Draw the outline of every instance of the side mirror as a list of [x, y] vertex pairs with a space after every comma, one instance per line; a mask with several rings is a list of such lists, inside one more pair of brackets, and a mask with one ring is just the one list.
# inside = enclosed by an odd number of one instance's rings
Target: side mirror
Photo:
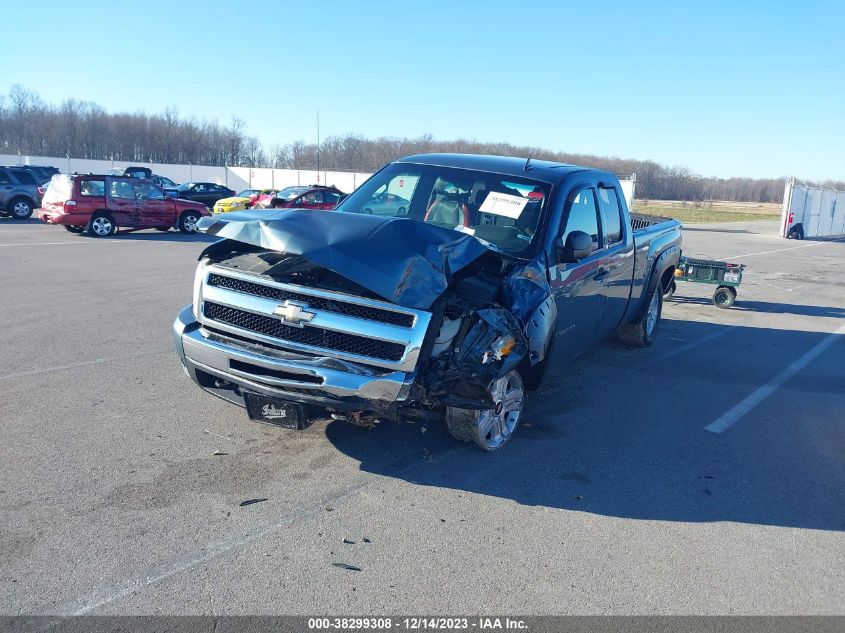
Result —
[[582, 231], [574, 230], [567, 235], [565, 240], [559, 239], [557, 247], [557, 259], [559, 263], [575, 263], [587, 257], [592, 253], [593, 247], [593, 242], [591, 236]]

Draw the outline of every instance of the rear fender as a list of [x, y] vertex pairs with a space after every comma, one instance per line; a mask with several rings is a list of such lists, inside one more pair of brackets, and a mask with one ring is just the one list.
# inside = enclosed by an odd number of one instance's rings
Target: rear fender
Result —
[[651, 268], [648, 281], [645, 286], [646, 290], [640, 299], [640, 304], [633, 317], [628, 321], [631, 323], [636, 323], [641, 320], [648, 306], [648, 301], [652, 294], [656, 289], [666, 271], [675, 268], [680, 257], [681, 249], [679, 245], [673, 245], [664, 250], [655, 260]]

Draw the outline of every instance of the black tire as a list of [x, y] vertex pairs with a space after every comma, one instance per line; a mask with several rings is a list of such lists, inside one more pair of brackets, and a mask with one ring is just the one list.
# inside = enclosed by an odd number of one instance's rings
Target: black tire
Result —
[[725, 286], [719, 286], [714, 293], [712, 300], [713, 304], [718, 308], [727, 309], [733, 306], [735, 302], [737, 292], [733, 287]]
[[633, 347], [647, 347], [652, 345], [655, 340], [661, 317], [664, 293], [659, 285], [652, 292], [648, 299], [648, 306], [637, 323], [620, 325], [616, 333], [622, 342]]
[[202, 216], [196, 211], [184, 211], [179, 219], [178, 225], [179, 231], [185, 234], [197, 233], [196, 224]]
[[669, 300], [672, 298], [677, 288], [676, 281], [672, 279], [667, 289], [664, 291], [663, 298], [664, 301]]
[[71, 225], [61, 225], [65, 228], [64, 229], [71, 233], [77, 234], [82, 233], [85, 228], [86, 227]]
[[802, 240], [803, 238], [803, 232], [799, 229], [794, 228], [787, 234], [787, 239], [791, 239]]
[[11, 200], [8, 207], [9, 214], [15, 219], [22, 220], [27, 219], [32, 216], [33, 210], [32, 202], [28, 199], [23, 197], [18, 197]]
[[117, 231], [117, 227], [112, 217], [108, 213], [98, 212], [93, 215], [86, 228], [87, 234], [92, 237], [109, 237], [114, 235]]

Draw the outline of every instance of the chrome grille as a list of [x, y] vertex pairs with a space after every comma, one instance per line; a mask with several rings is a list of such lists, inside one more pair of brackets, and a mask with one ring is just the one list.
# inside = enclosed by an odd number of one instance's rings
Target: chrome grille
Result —
[[[204, 301], [203, 316], [219, 323], [224, 323], [241, 329], [259, 333], [283, 341], [290, 341], [300, 344], [338, 351], [359, 356], [382, 359], [395, 362], [401, 360], [405, 352], [405, 344], [376, 340], [365, 336], [329, 330], [312, 326], [302, 328], [285, 325], [278, 317], [265, 316], [208, 301]], [[310, 306], [312, 297], [307, 297]]]
[[269, 298], [281, 302], [288, 300], [304, 302], [311, 308], [323, 310], [358, 318], [411, 328], [414, 324], [415, 315], [344, 302], [329, 298], [293, 292], [282, 288], [266, 285], [232, 277], [212, 273], [208, 276], [207, 285], [225, 288], [251, 295]]

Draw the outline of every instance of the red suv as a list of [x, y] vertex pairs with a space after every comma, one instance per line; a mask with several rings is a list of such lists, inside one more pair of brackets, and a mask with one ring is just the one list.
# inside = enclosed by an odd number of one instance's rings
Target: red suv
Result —
[[274, 208], [295, 208], [329, 210], [334, 209], [337, 205], [346, 195], [335, 187], [315, 185], [311, 186], [292, 186], [278, 191], [272, 199], [270, 206]]
[[103, 175], [72, 175], [60, 174], [53, 177], [43, 197], [41, 219], [48, 224], [62, 224], [69, 232], [80, 233], [85, 229], [90, 236], [103, 237], [112, 235], [119, 229], [139, 229], [154, 228], [164, 231], [174, 227], [185, 233], [196, 232], [196, 224], [201, 217], [211, 215], [205, 204], [170, 197], [160, 188], [150, 181], [130, 177]]

